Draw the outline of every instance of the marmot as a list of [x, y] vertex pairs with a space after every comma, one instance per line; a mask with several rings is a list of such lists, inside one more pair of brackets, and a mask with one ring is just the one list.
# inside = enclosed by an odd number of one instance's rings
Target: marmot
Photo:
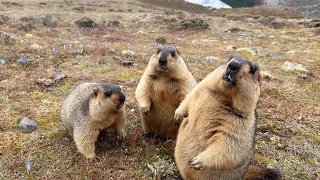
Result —
[[174, 112], [186, 95], [188, 93], [195, 87], [197, 83], [192, 74], [188, 69], [183, 59], [180, 55], [179, 49], [173, 46], [166, 45], [159, 47], [158, 51], [152, 56], [146, 69], [136, 89], [135, 96], [139, 106], [140, 114], [142, 123], [143, 133], [145, 135], [151, 135], [155, 134], [161, 138], [168, 139], [173, 138], [176, 136], [179, 127], [175, 125], [174, 118]]
[[101, 130], [105, 129], [111, 126], [115, 128], [116, 132], [120, 138], [124, 139], [126, 135], [125, 130], [125, 109], [124, 105], [125, 101], [125, 96], [121, 91], [120, 87], [116, 85], [104, 83], [86, 82], [80, 84], [74, 88], [62, 104], [60, 115], [62, 122], [68, 133], [74, 140], [78, 150], [82, 154], [87, 158], [91, 158], [95, 157], [95, 143]]
[[[238, 180], [243, 179], [248, 168], [248, 164], [253, 155], [256, 118], [255, 110], [260, 94], [260, 81], [262, 77], [258, 66], [253, 62], [237, 57], [232, 57], [227, 64], [219, 67], [211, 73], [192, 90], [182, 102], [175, 112], [175, 119], [178, 123], [182, 120], [178, 134], [174, 155], [176, 163], [181, 174], [185, 180]], [[251, 175], [249, 171], [246, 175], [247, 179], [257, 178], [262, 180], [279, 178], [278, 171], [269, 169], [263, 170], [255, 170], [256, 175]]]

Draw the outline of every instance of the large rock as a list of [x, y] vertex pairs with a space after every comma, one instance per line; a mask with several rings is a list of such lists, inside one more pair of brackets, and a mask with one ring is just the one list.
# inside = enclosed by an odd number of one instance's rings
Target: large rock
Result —
[[26, 117], [25, 117], [20, 121], [19, 126], [19, 128], [21, 132], [26, 133], [31, 133], [36, 130], [37, 130], [38, 126], [38, 124], [33, 120]]

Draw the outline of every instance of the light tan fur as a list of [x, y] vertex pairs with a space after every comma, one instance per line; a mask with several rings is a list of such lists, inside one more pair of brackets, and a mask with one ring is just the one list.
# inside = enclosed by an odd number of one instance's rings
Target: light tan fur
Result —
[[179, 127], [175, 125], [174, 118], [174, 112], [186, 95], [188, 93], [197, 85], [196, 81], [191, 73], [188, 69], [183, 59], [179, 54], [179, 52], [176, 48], [176, 55], [173, 57], [170, 53], [167, 58], [168, 68], [166, 71], [158, 69], [157, 65], [162, 52], [152, 55], [148, 65], [136, 89], [135, 97], [138, 103], [139, 107], [143, 130], [147, 133], [154, 133], [158, 136], [165, 139], [174, 138], [177, 133]]
[[244, 64], [236, 75], [237, 81], [236, 85], [232, 86], [224, 82], [223, 76], [226, 71], [227, 65], [220, 66], [211, 73], [190, 92], [175, 112], [175, 120], [181, 124], [178, 134], [175, 150], [175, 159], [179, 170], [182, 176], [186, 180], [238, 180], [243, 179], [249, 162], [252, 156], [256, 117], [255, 116], [255, 110], [260, 94], [259, 80], [262, 78], [258, 69], [254, 74], [249, 74], [250, 68], [250, 64]]
[[[114, 127], [118, 136], [124, 139], [126, 135], [125, 130], [125, 121], [126, 117], [124, 105], [119, 108], [119, 98], [120, 88], [115, 85], [103, 83], [98, 83], [86, 82], [81, 84], [80, 84], [74, 88], [62, 104], [60, 116], [64, 126], [67, 130], [69, 135], [73, 137], [78, 151], [87, 158], [92, 158], [96, 156], [95, 151], [95, 143], [101, 130], [111, 127]], [[112, 93], [110, 97], [106, 97], [104, 93], [106, 91], [111, 87], [117, 91]]]

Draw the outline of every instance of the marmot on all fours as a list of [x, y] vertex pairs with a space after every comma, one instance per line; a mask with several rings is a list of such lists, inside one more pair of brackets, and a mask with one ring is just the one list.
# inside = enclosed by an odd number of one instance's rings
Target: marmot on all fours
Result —
[[232, 57], [227, 64], [219, 67], [211, 73], [192, 90], [182, 102], [175, 112], [175, 119], [177, 123], [181, 123], [177, 138], [174, 156], [177, 165], [182, 177], [186, 180], [238, 180], [245, 179], [274, 180], [280, 178], [280, 173], [272, 169], [264, 169], [254, 166], [247, 167], [253, 155], [255, 127], [256, 121], [256, 108], [260, 93], [260, 81], [262, 77], [258, 66], [253, 62], [237, 57]]
[[143, 134], [149, 136], [154, 134], [163, 139], [170, 139], [176, 136], [179, 127], [175, 125], [174, 118], [174, 112], [186, 95], [188, 93], [195, 87], [197, 83], [192, 74], [187, 67], [181, 56], [178, 48], [173, 46], [166, 45], [159, 47], [158, 51], [152, 56], [146, 69], [136, 89], [135, 96], [139, 107], [143, 130]]
[[64, 126], [67, 130], [69, 135], [74, 139], [78, 151], [87, 158], [91, 158], [95, 157], [95, 144], [101, 130], [111, 127], [115, 128], [117, 135], [124, 139], [126, 135], [125, 130], [125, 122], [126, 118], [124, 105], [125, 101], [125, 96], [121, 91], [120, 87], [116, 85], [104, 83], [86, 82], [80, 84], [74, 88], [64, 101], [61, 107], [60, 117]]

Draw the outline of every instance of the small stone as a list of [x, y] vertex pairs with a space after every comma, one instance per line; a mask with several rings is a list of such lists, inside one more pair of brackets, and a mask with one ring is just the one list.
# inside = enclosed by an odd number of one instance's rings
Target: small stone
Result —
[[219, 58], [215, 56], [208, 56], [204, 59], [209, 60], [219, 60]]
[[68, 77], [64, 74], [57, 74], [59, 75], [55, 75], [53, 79], [54, 82], [60, 81], [60, 80], [65, 78]]
[[51, 86], [54, 82], [53, 80], [49, 79], [38, 79], [37, 83], [41, 86], [46, 86], [47, 87]]
[[129, 110], [132, 112], [133, 112], [136, 110], [134, 109]]
[[30, 46], [34, 49], [39, 50], [37, 49], [42, 49], [42, 46], [41, 46], [37, 44], [33, 44]]
[[123, 60], [120, 61], [121, 64], [126, 67], [128, 66], [132, 66], [133, 64], [134, 63], [128, 60], [123, 59]]
[[21, 58], [16, 61], [22, 63], [27, 63], [27, 60], [26, 60], [22, 58]]
[[309, 77], [309, 75], [305, 73], [300, 73], [299, 75], [298, 73], [298, 78], [304, 79], [308, 79]]
[[117, 56], [113, 56], [113, 60], [118, 61], [122, 60], [123, 59]]
[[262, 71], [263, 79], [268, 81], [272, 80], [276, 80], [278, 79], [274, 76], [268, 71]]
[[226, 49], [227, 51], [231, 51], [237, 48], [231, 45], [228, 45]]
[[31, 133], [36, 130], [37, 130], [38, 126], [38, 124], [33, 120], [26, 117], [25, 117], [20, 121], [19, 126], [20, 131], [22, 131], [24, 133]]
[[26, 34], [25, 37], [30, 38], [34, 36], [31, 34]]
[[295, 50], [291, 50], [286, 53], [290, 54], [295, 54], [297, 52]]
[[242, 31], [244, 31], [239, 28], [235, 27], [233, 28], [231, 28], [225, 31], [225, 32], [230, 33], [238, 33]]
[[122, 50], [122, 55], [127, 57], [131, 57], [135, 55], [136, 53], [134, 51], [130, 50]]

